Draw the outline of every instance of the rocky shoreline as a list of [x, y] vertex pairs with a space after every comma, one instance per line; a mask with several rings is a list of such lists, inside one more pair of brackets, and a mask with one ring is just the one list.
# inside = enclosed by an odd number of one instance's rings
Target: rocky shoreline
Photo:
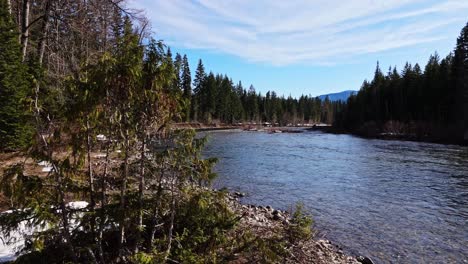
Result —
[[[291, 216], [289, 212], [275, 209], [270, 206], [259, 206], [242, 204], [240, 199], [245, 195], [236, 191], [228, 195], [228, 203], [230, 207], [240, 218], [240, 224], [243, 229], [249, 230], [261, 236], [267, 236], [279, 230], [286, 230], [291, 223]], [[360, 256], [356, 257], [346, 255], [339, 247], [328, 240], [322, 239], [317, 239], [313, 237], [307, 240], [296, 242], [291, 245], [286, 249], [288, 253], [286, 258], [283, 263], [309, 263], [326, 264], [330, 263], [339, 264], [373, 264], [370, 258]], [[232, 263], [245, 263], [241, 261], [236, 261]]]

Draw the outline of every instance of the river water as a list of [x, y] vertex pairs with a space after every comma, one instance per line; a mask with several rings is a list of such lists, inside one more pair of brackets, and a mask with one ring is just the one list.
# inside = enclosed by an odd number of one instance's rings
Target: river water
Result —
[[460, 146], [398, 141], [370, 140], [347, 135], [337, 135], [315, 132], [271, 134], [256, 132], [208, 132], [209, 142], [203, 154], [220, 158], [215, 170], [219, 175], [215, 187], [226, 187], [232, 191], [240, 191], [247, 194], [242, 202], [288, 209], [301, 201], [312, 215], [319, 234], [339, 245], [348, 253], [368, 256], [378, 263], [468, 263], [468, 148]]

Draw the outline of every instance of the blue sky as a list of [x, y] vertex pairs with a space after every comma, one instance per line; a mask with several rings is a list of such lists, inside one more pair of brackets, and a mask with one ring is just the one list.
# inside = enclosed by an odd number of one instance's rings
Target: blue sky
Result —
[[144, 11], [151, 22], [153, 38], [165, 40], [174, 53], [187, 54], [193, 75], [198, 59], [203, 59], [206, 70], [229, 75], [235, 83], [241, 80], [246, 89], [251, 84], [262, 93], [272, 89], [281, 95], [291, 95], [295, 97], [305, 94], [314, 96], [346, 90], [358, 90], [364, 79], [371, 79], [377, 60], [384, 71], [395, 64], [400, 70], [406, 61], [425, 65], [430, 54], [437, 51], [442, 58], [453, 50], [460, 30], [468, 21], [468, 0], [333, 0], [130, 0], [130, 6]]

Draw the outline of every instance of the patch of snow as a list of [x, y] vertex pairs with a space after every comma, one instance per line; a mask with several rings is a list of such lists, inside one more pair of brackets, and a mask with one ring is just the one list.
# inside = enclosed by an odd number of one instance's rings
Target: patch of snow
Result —
[[51, 166], [51, 163], [46, 161], [41, 161], [37, 164], [40, 166], [44, 166], [47, 167]]
[[[16, 230], [9, 232], [6, 237], [1, 233], [0, 240], [0, 263], [10, 262], [15, 260], [20, 255], [16, 253], [19, 252], [25, 247], [26, 239], [31, 236], [36, 232], [44, 231], [44, 229], [36, 226], [31, 226], [30, 222], [26, 220], [21, 222]], [[67, 206], [68, 208], [77, 210], [86, 208], [89, 203], [84, 201], [74, 201], [68, 203]], [[71, 216], [70, 220], [71, 228], [73, 228], [78, 225], [78, 219], [83, 216], [79, 214], [77, 215]], [[8, 214], [13, 212], [13, 210], [9, 210], [2, 213], [3, 214]], [[2, 229], [0, 226], [0, 230]]]
[[100, 158], [105, 158], [107, 155], [103, 153], [97, 153], [99, 154], [95, 154], [94, 157], [99, 159]]
[[89, 204], [88, 202], [84, 201], [72, 201], [74, 202], [70, 202], [66, 205], [68, 206], [66, 207], [77, 210], [86, 208]]
[[[0, 263], [9, 262], [14, 261], [19, 255], [16, 253], [21, 251], [25, 246], [26, 238], [32, 235], [35, 231], [39, 231], [34, 227], [32, 227], [29, 221], [23, 221], [18, 225], [18, 229], [10, 232], [5, 236], [4, 235], [0, 236]], [[14, 212], [10, 210], [2, 213], [11, 213]]]
[[53, 167], [44, 167], [43, 169], [42, 167], [42, 172], [51, 172], [53, 169]]
[[96, 137], [98, 141], [103, 141], [107, 140], [107, 137], [105, 135], [101, 134], [97, 135]]

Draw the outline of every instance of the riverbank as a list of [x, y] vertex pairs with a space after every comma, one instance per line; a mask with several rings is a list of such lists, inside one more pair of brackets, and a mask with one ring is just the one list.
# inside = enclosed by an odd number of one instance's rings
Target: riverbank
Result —
[[313, 125], [289, 126], [274, 126], [269, 123], [262, 124], [250, 123], [227, 124], [219, 123], [206, 124], [204, 123], [192, 122], [188, 123], [184, 122], [185, 123], [176, 123], [171, 127], [176, 130], [189, 129], [193, 129], [198, 132], [205, 131], [231, 130], [241, 130], [255, 132], [280, 133], [299, 133], [303, 132], [302, 128], [309, 128]]
[[[238, 221], [237, 227], [232, 230], [228, 236], [239, 244], [239, 237], [245, 238], [245, 232], [251, 234], [252, 241], [249, 243], [243, 242], [254, 248], [242, 248], [227, 262], [232, 264], [250, 263], [254, 260], [260, 262], [265, 259], [264, 254], [278, 254], [275, 263], [308, 263], [327, 264], [331, 263], [338, 264], [371, 264], [373, 263], [369, 258], [348, 256], [337, 246], [327, 240], [312, 237], [305, 239], [297, 239], [291, 240], [288, 235], [297, 224], [289, 212], [274, 209], [268, 205], [267, 207], [242, 204], [238, 199], [244, 195], [238, 193], [231, 193], [226, 196], [228, 206], [237, 217]], [[0, 241], [0, 263], [8, 263], [17, 259], [16, 251], [24, 246], [21, 244], [26, 242], [24, 236], [31, 236], [36, 228], [29, 227], [26, 223], [20, 225], [20, 229], [10, 234], [9, 240], [14, 242], [11, 244], [3, 244], [4, 240]], [[88, 205], [88, 202], [70, 202], [67, 206], [74, 206], [75, 210], [77, 205], [81, 206], [79, 208], [85, 210]], [[260, 247], [257, 248], [256, 241], [260, 241]]]
[[[275, 243], [286, 245], [284, 254], [284, 258], [280, 263], [309, 263], [326, 264], [331, 263], [342, 264], [358, 264], [362, 263], [369, 264], [373, 262], [367, 257], [355, 257], [347, 255], [336, 245], [329, 241], [324, 239], [318, 239], [313, 236], [307, 239], [292, 242], [287, 240], [286, 234], [291, 227], [295, 225], [294, 220], [289, 212], [275, 209], [270, 206], [261, 206], [242, 204], [240, 199], [244, 195], [240, 193], [230, 193], [228, 196], [228, 203], [231, 209], [236, 215], [240, 217], [238, 230], [247, 230], [257, 236], [264, 239], [271, 238], [278, 234], [282, 234], [282, 237]], [[249, 263], [241, 253], [237, 257], [237, 259], [230, 263]]]
[[338, 128], [331, 126], [318, 126], [316, 127], [307, 128], [306, 130], [311, 131], [319, 131], [327, 133], [336, 134], [346, 134], [368, 139], [395, 140], [401, 141], [420, 142], [440, 144], [449, 145], [453, 145], [468, 146], [468, 140], [459, 139], [459, 138], [452, 136], [437, 137], [426, 135], [420, 135], [413, 133], [390, 132], [386, 132], [382, 130], [369, 131], [367, 130], [347, 130]]
[[[237, 252], [230, 258], [228, 263], [250, 263], [254, 261], [262, 263], [266, 256], [269, 260], [269, 254], [276, 254], [278, 259], [277, 263], [343, 263], [356, 264], [360, 263], [356, 257], [348, 256], [337, 246], [327, 240], [314, 238], [298, 239], [290, 233], [298, 226], [289, 212], [274, 209], [270, 206], [260, 206], [243, 204], [240, 200], [243, 195], [239, 193], [226, 194], [227, 204], [238, 220], [236, 226], [228, 232], [228, 237], [233, 243], [237, 243]], [[0, 261], [11, 261], [19, 257], [14, 253], [25, 244], [24, 235], [31, 236], [34, 229], [26, 228], [26, 223], [23, 228], [13, 233], [9, 241], [17, 241], [10, 245], [5, 245], [0, 240]], [[2, 161], [2, 171], [9, 165], [19, 162], [23, 162], [28, 173], [46, 176], [43, 166], [37, 164], [31, 159], [27, 159], [19, 153], [0, 154]], [[8, 200], [1, 196], [0, 212], [4, 212], [10, 208]], [[79, 209], [86, 211], [88, 202], [82, 202], [85, 206]], [[220, 248], [221, 255], [227, 249]], [[72, 200], [68, 200], [69, 204], [77, 203]], [[93, 156], [98, 155], [93, 152]]]

